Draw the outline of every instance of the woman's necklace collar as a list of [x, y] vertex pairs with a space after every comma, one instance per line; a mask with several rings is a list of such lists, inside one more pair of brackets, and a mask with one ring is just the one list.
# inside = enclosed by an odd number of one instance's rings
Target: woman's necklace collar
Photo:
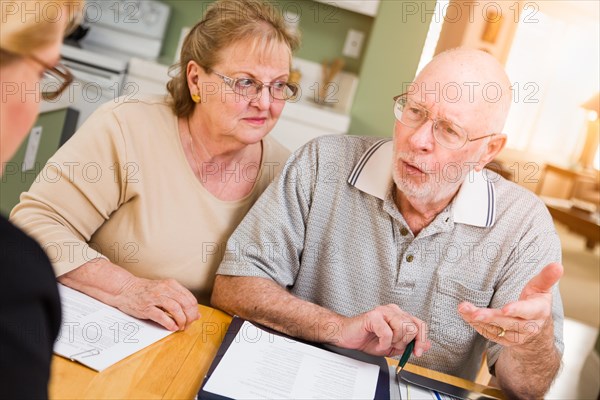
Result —
[[187, 133], [188, 133], [190, 149], [196, 166], [198, 176], [199, 175], [201, 175], [200, 163], [199, 163], [197, 154], [195, 150], [195, 145], [191, 131], [189, 120], [189, 117], [186, 118], [187, 126]]

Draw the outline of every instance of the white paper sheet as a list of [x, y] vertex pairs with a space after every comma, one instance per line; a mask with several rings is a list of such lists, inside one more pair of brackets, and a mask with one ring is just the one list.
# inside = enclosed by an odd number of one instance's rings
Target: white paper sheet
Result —
[[402, 381], [399, 382], [401, 399], [404, 400], [455, 400], [455, 398], [451, 396], [431, 390], [427, 389], [414, 385], [408, 384]]
[[71, 288], [58, 284], [62, 308], [62, 321], [59, 336], [54, 346], [54, 353], [79, 362], [97, 371], [101, 371], [132, 354], [167, 336], [172, 332], [152, 322], [137, 319]]
[[353, 359], [289, 339], [269, 333], [245, 321], [227, 351], [204, 387], [204, 391], [236, 399], [263, 399], [267, 398], [288, 399], [373, 399], [375, 394], [379, 370], [378, 366]]

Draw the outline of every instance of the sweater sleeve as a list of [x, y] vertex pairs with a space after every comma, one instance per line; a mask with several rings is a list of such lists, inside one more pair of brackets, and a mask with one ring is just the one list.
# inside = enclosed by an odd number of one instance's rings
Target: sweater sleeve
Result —
[[119, 122], [114, 113], [115, 103], [109, 103], [97, 110], [81, 127], [71, 139], [60, 148], [44, 167], [29, 190], [21, 195], [19, 204], [12, 210], [10, 220], [39, 242], [51, 261], [57, 276], [64, 274], [94, 259], [107, 258], [87, 244], [94, 233], [120, 205], [127, 201], [127, 152], [126, 143]]

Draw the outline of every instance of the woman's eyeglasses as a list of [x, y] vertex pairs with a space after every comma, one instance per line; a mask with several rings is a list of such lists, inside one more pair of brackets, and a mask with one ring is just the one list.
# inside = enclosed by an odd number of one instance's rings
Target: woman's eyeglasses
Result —
[[294, 84], [283, 81], [277, 81], [269, 83], [264, 83], [256, 79], [250, 78], [232, 78], [214, 71], [210, 71], [222, 79], [233, 91], [233, 92], [242, 96], [246, 99], [252, 100], [260, 97], [263, 87], [267, 87], [271, 96], [275, 99], [282, 100], [293, 100], [298, 93], [298, 87]]
[[38, 58], [32, 55], [28, 55], [28, 57], [40, 65], [45, 69], [44, 74], [45, 80], [41, 83], [42, 87], [41, 93], [43, 100], [54, 100], [59, 97], [72, 82], [73, 82], [74, 78], [72, 74], [67, 67], [60, 63], [54, 66], [50, 66]]
[[44, 68], [44, 80], [40, 83], [41, 89], [41, 95], [43, 100], [54, 100], [60, 96], [69, 85], [73, 82], [74, 78], [72, 74], [67, 67], [60, 63], [54, 66], [49, 65], [34, 55], [23, 55], [11, 52], [11, 51], [0, 49], [3, 56], [14, 57], [25, 57], [30, 59]]

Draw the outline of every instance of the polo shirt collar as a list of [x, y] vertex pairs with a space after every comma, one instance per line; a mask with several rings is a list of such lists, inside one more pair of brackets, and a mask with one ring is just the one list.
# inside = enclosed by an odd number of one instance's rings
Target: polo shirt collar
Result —
[[[482, 171], [478, 172], [471, 170], [462, 185], [454, 200], [452, 209], [454, 222], [480, 227], [490, 227], [495, 223], [496, 200], [494, 184], [486, 177]], [[392, 180], [392, 168], [393, 142], [387, 138], [375, 143], [364, 153], [355, 166], [348, 179], [349, 184], [366, 193], [384, 200]]]

